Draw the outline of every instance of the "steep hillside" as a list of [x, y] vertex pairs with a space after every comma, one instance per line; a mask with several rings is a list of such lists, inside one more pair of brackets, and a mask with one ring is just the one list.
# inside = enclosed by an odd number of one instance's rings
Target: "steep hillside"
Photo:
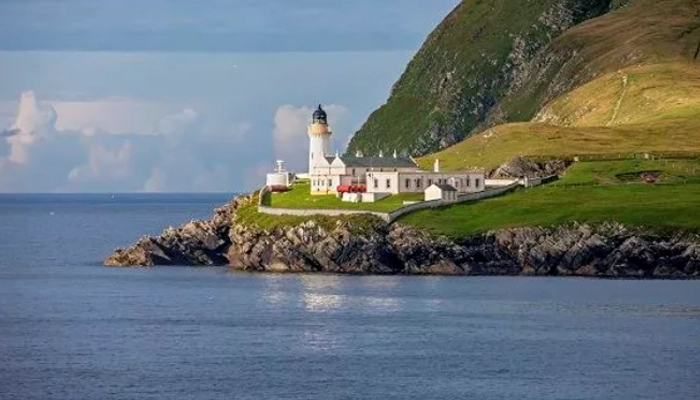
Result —
[[516, 156], [535, 156], [547, 158], [567, 158], [586, 155], [611, 156], [648, 152], [667, 155], [680, 154], [700, 155], [700, 63], [679, 63], [632, 67], [605, 75], [553, 101], [537, 115], [538, 122], [504, 124], [493, 127], [442, 151], [418, 160], [428, 168], [435, 158], [439, 158], [444, 169], [484, 168], [492, 169]]
[[[350, 143], [349, 151], [362, 150], [366, 153], [398, 150], [418, 156], [447, 147], [479, 131], [504, 122], [527, 121], [538, 115], [544, 106], [564, 94], [607, 73], [633, 66], [661, 63], [692, 62], [697, 56], [700, 40], [700, 4], [697, 0], [535, 1], [512, 2], [505, 0], [482, 1], [464, 0], [430, 36], [395, 86], [389, 101], [372, 114]], [[549, 116], [558, 114], [543, 112], [539, 120], [554, 122]]]

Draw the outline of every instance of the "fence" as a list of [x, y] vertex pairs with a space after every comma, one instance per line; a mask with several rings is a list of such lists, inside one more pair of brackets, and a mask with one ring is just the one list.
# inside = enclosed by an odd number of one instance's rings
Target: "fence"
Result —
[[549, 156], [524, 156], [522, 157], [536, 162], [544, 162], [562, 158], [566, 161], [606, 161], [639, 160], [683, 159], [700, 159], [700, 152], [685, 151], [673, 151], [671, 152], [644, 152], [622, 153], [601, 153], [579, 154], [561, 157]]
[[393, 222], [402, 216], [415, 211], [432, 208], [436, 208], [489, 198], [498, 196], [515, 189], [521, 184], [517, 182], [495, 189], [486, 190], [481, 192], [464, 194], [460, 195], [456, 201], [438, 200], [422, 202], [406, 206], [389, 213], [389, 217], [388, 222]]

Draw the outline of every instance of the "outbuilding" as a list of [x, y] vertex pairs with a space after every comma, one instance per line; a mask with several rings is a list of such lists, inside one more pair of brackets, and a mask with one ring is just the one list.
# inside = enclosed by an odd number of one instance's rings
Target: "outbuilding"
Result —
[[446, 184], [434, 184], [427, 188], [424, 192], [425, 197], [425, 201], [441, 200], [446, 201], [457, 201], [458, 191], [454, 186]]

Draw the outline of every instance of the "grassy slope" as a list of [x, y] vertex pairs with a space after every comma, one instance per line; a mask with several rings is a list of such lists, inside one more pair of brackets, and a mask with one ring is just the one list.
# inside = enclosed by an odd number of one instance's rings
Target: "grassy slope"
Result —
[[605, 74], [633, 66], [680, 62], [684, 63], [693, 62], [694, 54], [700, 40], [700, 4], [695, 0], [632, 0], [624, 7], [600, 17], [583, 23], [569, 30], [555, 40], [536, 57], [522, 78], [524, 84], [513, 88], [499, 106], [499, 112], [507, 116], [504, 121], [527, 121], [536, 115], [542, 107], [562, 95]]
[[[368, 151], [400, 149], [419, 154], [451, 144], [452, 140], [468, 136], [476, 128], [483, 128], [506, 122], [529, 121], [547, 104], [562, 95], [605, 74], [633, 66], [667, 63], [692, 63], [700, 38], [700, 4], [695, 0], [617, 0], [612, 2], [615, 11], [578, 25], [566, 31], [543, 48], [539, 47], [542, 29], [529, 30], [531, 20], [553, 3], [541, 1], [518, 2], [517, 6], [510, 2], [480, 2], [464, 1], [431, 35], [397, 84], [387, 104], [373, 113], [351, 142], [350, 150], [361, 149]], [[494, 8], [479, 20], [475, 14], [492, 4]], [[513, 42], [516, 37], [524, 38], [525, 45], [517, 49]]]
[[[688, 162], [682, 166], [668, 162], [647, 162], [637, 165], [629, 165], [627, 161], [621, 164], [597, 162], [576, 164], [561, 181], [554, 185], [519, 191], [511, 195], [434, 210], [422, 210], [402, 218], [399, 222], [414, 225], [432, 232], [457, 237], [463, 237], [476, 233], [490, 230], [524, 226], [542, 226], [555, 225], [573, 221], [595, 223], [609, 221], [616, 221], [636, 226], [647, 226], [657, 228], [676, 228], [700, 231], [700, 215], [697, 211], [700, 194], [700, 162]], [[660, 184], [654, 185], [632, 184], [589, 186], [594, 183], [620, 181], [614, 176], [620, 173], [649, 169], [663, 170], [671, 183], [681, 172], [689, 184]], [[581, 187], [581, 183], [590, 184]]]
[[556, 158], [593, 154], [615, 157], [631, 153], [677, 153], [700, 154], [700, 63], [677, 62], [671, 63], [633, 67], [605, 75], [559, 98], [546, 107], [538, 117], [541, 123], [519, 123], [497, 126], [470, 138], [441, 152], [419, 159], [421, 165], [428, 166], [438, 157], [446, 171], [467, 168], [494, 168], [517, 155]]
[[362, 150], [367, 154], [397, 150], [419, 155], [441, 148], [446, 143], [453, 143], [462, 138], [483, 121], [492, 106], [507, 93], [520, 65], [532, 58], [536, 52], [571, 24], [601, 13], [607, 8], [608, 0], [532, 0], [518, 1], [516, 6], [512, 0], [463, 0], [430, 35], [396, 84], [387, 103], [373, 113], [351, 141], [348, 152]]

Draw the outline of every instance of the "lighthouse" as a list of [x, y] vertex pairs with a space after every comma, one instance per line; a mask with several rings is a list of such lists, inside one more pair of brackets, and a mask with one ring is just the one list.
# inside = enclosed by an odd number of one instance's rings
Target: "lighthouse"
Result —
[[309, 174], [313, 174], [314, 169], [314, 165], [330, 153], [331, 137], [332, 133], [328, 125], [326, 112], [322, 108], [320, 104], [312, 116], [312, 122], [308, 128], [308, 134], [310, 139], [309, 154]]

